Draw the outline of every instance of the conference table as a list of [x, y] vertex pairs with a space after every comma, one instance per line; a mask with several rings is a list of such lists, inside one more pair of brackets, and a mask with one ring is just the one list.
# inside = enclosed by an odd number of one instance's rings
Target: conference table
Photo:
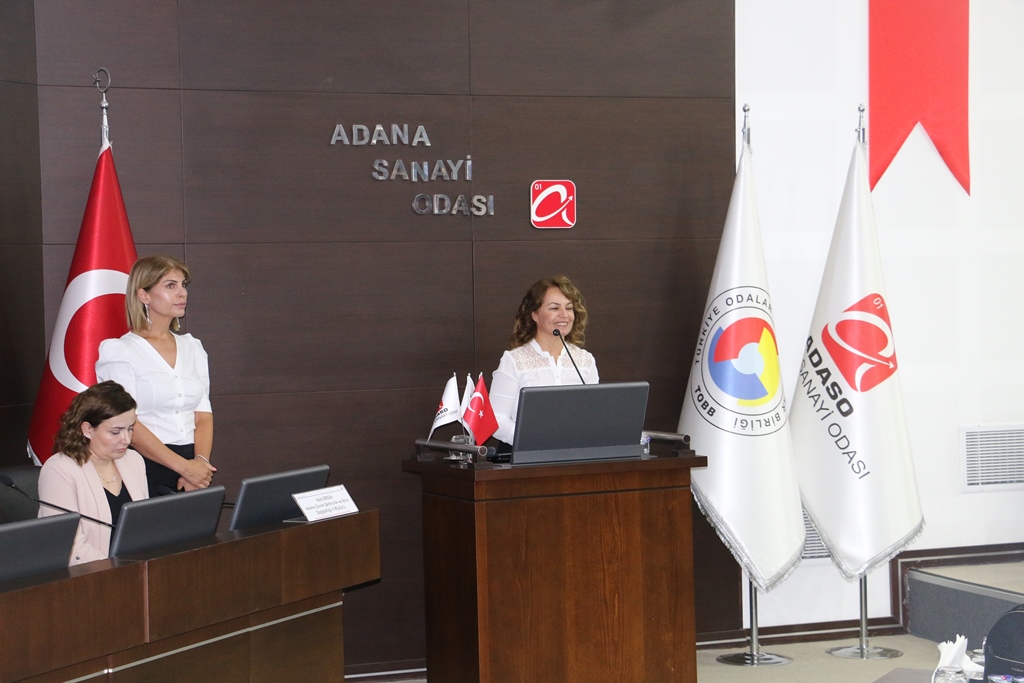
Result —
[[427, 674], [429, 683], [534, 683], [541, 681], [592, 683], [697, 683], [692, 545], [690, 469], [706, 466], [706, 458], [684, 450], [685, 456], [518, 466], [450, 462], [441, 456], [422, 456], [403, 462], [403, 470], [421, 477], [426, 611]]
[[380, 579], [379, 513], [372, 510], [311, 523], [285, 523], [254, 530], [221, 533], [213, 537], [122, 560], [102, 560], [41, 575], [0, 583], [0, 682], [103, 681], [122, 683], [137, 681], [230, 682], [239, 681], [342, 681], [344, 668], [342, 607], [346, 590]]

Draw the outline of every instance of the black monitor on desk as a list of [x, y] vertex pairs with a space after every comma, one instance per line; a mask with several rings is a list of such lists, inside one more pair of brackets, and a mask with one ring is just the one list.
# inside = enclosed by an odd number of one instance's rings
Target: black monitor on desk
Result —
[[225, 491], [224, 486], [214, 486], [204, 489], [182, 493], [178, 493], [126, 503], [122, 507], [116, 528], [112, 533], [109, 556], [115, 558], [145, 553], [158, 548], [208, 537], [215, 534]]
[[520, 390], [511, 464], [528, 464], [642, 457], [645, 450], [640, 441], [645, 419], [649, 387], [647, 381], [585, 385], [527, 387]]
[[78, 513], [69, 513], [21, 521], [0, 524], [0, 582], [68, 567], [80, 519]]
[[295, 494], [320, 489], [326, 485], [330, 469], [328, 465], [319, 465], [300, 469], [251, 477], [243, 480], [235, 506], [230, 527], [231, 531], [273, 524], [302, 516], [302, 511], [291, 496]]

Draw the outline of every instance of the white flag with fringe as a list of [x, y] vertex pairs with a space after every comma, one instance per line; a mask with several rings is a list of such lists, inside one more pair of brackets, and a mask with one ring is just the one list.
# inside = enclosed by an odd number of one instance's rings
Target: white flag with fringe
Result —
[[678, 430], [691, 436], [691, 444], [697, 453], [708, 457], [708, 468], [692, 470], [692, 489], [699, 506], [751, 580], [762, 592], [771, 590], [791, 573], [800, 560], [805, 536], [769, 292], [748, 145], [744, 143], [692, 365]]
[[887, 305], [863, 143], [855, 145], [810, 329], [805, 346], [792, 407], [792, 431], [803, 505], [837, 566], [847, 579], [859, 578], [891, 558], [914, 539], [923, 528], [924, 521], [919, 498], [900, 384], [894, 334]]

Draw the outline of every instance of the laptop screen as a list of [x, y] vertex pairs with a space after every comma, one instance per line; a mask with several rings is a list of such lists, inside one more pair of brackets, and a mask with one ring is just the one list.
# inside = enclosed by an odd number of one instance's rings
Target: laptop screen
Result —
[[230, 530], [236, 530], [264, 526], [301, 516], [302, 512], [291, 495], [323, 488], [326, 484], [329, 473], [329, 465], [319, 465], [311, 467], [247, 478], [242, 481], [240, 490], [234, 509]]
[[165, 546], [203, 538], [215, 534], [225, 490], [223, 486], [214, 486], [205, 489], [184, 493], [178, 493], [127, 503], [122, 507], [117, 526], [112, 536], [109, 555], [114, 558], [143, 553]]
[[68, 567], [80, 519], [78, 513], [71, 513], [0, 524], [0, 582]]
[[649, 385], [646, 381], [584, 385], [533, 387], [523, 388], [520, 392], [511, 463], [516, 464], [641, 457], [644, 451], [640, 438], [645, 419]]

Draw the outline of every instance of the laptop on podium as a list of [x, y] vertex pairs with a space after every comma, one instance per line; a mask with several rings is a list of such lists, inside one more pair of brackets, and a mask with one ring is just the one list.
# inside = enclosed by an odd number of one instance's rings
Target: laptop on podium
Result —
[[639, 458], [645, 454], [640, 440], [646, 414], [649, 386], [648, 382], [626, 382], [586, 385], [530, 387], [521, 389], [510, 461], [512, 465], [610, 459]]

